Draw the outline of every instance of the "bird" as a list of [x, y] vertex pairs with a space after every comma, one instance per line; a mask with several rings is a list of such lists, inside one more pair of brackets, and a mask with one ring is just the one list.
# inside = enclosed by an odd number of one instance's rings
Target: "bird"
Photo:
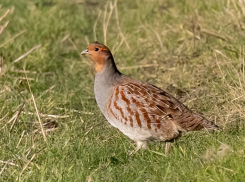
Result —
[[96, 41], [87, 46], [87, 49], [81, 52], [81, 55], [86, 55], [93, 62], [95, 71], [94, 92], [96, 101], [101, 111], [109, 123], [114, 127], [118, 129], [136, 143], [136, 147], [130, 154], [136, 153], [139, 149], [147, 149], [149, 141], [161, 141], [166, 143], [165, 152], [167, 155], [171, 144], [170, 142], [178, 138], [184, 132], [195, 131], [203, 129], [208, 130], [219, 130], [219, 127], [212, 121], [207, 120], [204, 116], [193, 112], [177, 99], [173, 96], [154, 85], [137, 80], [121, 73], [116, 66], [112, 53], [108, 47]]

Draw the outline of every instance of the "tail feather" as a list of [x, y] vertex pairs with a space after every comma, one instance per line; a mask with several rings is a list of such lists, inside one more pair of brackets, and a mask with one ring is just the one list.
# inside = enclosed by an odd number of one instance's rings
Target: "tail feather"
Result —
[[187, 115], [187, 112], [183, 118], [183, 114], [182, 117], [177, 119], [177, 117], [175, 122], [177, 126], [178, 126], [180, 130], [189, 131], [195, 131], [203, 129], [205, 129], [209, 131], [214, 130], [219, 130], [220, 128], [220, 127], [216, 125], [213, 121], [210, 121], [205, 118], [199, 114], [189, 113]]
[[202, 122], [203, 128], [209, 131], [214, 130], [215, 131], [216, 130], [220, 130], [220, 127], [217, 125], [212, 121], [210, 121], [204, 118]]

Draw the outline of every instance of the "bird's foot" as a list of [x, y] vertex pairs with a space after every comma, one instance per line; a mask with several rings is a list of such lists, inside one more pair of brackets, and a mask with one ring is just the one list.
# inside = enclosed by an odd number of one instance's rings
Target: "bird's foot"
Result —
[[132, 151], [128, 154], [131, 155], [132, 155], [137, 152], [141, 149], [147, 149], [148, 145], [148, 142], [146, 141], [136, 141], [136, 143], [137, 147]]
[[165, 155], [167, 155], [169, 151], [171, 144], [171, 142], [166, 142], [165, 147]]

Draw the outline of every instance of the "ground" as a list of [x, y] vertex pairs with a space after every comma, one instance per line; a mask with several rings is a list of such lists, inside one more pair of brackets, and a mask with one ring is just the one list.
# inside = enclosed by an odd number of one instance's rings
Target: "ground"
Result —
[[[132, 1], [63, 0], [5, 0], [0, 3], [0, 126], [0, 181], [243, 181], [245, 177], [245, 154], [244, 150], [245, 136], [244, 117], [245, 109], [245, 68], [244, 63], [245, 43], [245, 2], [241, 0], [210, 0], [206, 1], [152, 0]], [[80, 56], [80, 52], [85, 49], [89, 43], [96, 40], [105, 44], [111, 49], [119, 69], [124, 73], [145, 82], [153, 84], [174, 95], [194, 111], [202, 114], [219, 125], [223, 130], [214, 133], [200, 132], [187, 133], [173, 143], [167, 156], [164, 153], [165, 143], [151, 143], [148, 150], [142, 150], [131, 156], [129, 154], [135, 147], [134, 143], [107, 123], [95, 102], [93, 91], [94, 74], [92, 64], [86, 57]]]

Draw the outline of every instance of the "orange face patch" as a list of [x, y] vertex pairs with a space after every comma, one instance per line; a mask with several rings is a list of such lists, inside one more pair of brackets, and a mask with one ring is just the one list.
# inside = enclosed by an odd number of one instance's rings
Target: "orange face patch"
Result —
[[88, 49], [88, 56], [94, 63], [94, 68], [96, 73], [101, 71], [104, 67], [108, 58], [110, 57], [111, 53], [109, 49], [105, 46], [97, 42], [90, 44], [87, 49]]

